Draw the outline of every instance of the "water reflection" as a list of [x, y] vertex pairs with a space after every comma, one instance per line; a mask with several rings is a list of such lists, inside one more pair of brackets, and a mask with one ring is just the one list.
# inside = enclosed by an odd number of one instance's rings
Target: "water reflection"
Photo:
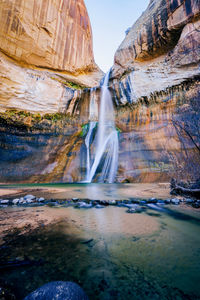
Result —
[[120, 197], [119, 188], [117, 184], [89, 184], [87, 185], [86, 186], [86, 198], [90, 199], [99, 200], [108, 200], [112, 199], [112, 200], [116, 199], [120, 199]]

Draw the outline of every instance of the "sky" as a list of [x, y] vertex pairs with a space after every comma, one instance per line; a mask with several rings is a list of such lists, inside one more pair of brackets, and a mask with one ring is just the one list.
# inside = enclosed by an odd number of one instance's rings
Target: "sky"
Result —
[[85, 0], [85, 2], [91, 22], [93, 34], [93, 42], [95, 61], [104, 72], [107, 72], [113, 64], [114, 59], [114, 55], [117, 49], [125, 37], [125, 31], [134, 24], [136, 20], [140, 17], [142, 13], [147, 7], [149, 3], [149, 0]]

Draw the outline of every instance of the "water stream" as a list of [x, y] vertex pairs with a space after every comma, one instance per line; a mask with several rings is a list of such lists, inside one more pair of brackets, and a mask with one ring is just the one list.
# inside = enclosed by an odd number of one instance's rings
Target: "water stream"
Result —
[[[169, 206], [169, 211], [156, 212], [148, 207], [143, 213], [130, 214], [126, 213], [127, 208], [110, 206], [103, 209], [76, 209], [72, 207], [62, 207], [58, 208], [40, 207], [24, 208], [21, 214], [25, 215], [31, 213], [33, 217], [41, 213], [47, 217], [52, 216], [58, 222], [45, 226], [41, 226], [36, 230], [31, 231], [12, 240], [6, 249], [0, 248], [0, 255], [5, 261], [27, 256], [29, 258], [37, 261], [41, 258], [45, 261], [44, 265], [25, 267], [4, 271], [0, 277], [14, 285], [19, 300], [40, 286], [48, 282], [60, 280], [76, 282], [83, 288], [91, 300], [122, 300], [126, 299], [147, 300], [151, 299], [156, 300], [182, 299], [187, 300], [200, 299], [199, 283], [200, 277], [200, 239], [199, 230], [200, 220], [198, 215], [189, 211], [182, 211], [178, 208]], [[16, 214], [22, 208], [6, 208], [7, 214]]]
[[91, 161], [90, 145], [92, 133], [96, 125], [96, 122], [91, 121], [89, 125], [89, 129], [85, 141], [86, 146], [87, 150], [87, 167], [86, 182], [92, 182], [95, 178], [98, 172], [99, 174], [97, 181], [100, 182], [104, 182], [113, 183], [117, 172], [118, 164], [118, 152], [119, 146], [118, 137], [118, 133], [115, 127], [115, 116], [113, 104], [111, 95], [108, 87], [109, 75], [109, 71], [105, 76], [101, 91], [100, 107], [98, 129], [94, 141], [95, 145], [94, 150], [94, 156], [92, 162]]

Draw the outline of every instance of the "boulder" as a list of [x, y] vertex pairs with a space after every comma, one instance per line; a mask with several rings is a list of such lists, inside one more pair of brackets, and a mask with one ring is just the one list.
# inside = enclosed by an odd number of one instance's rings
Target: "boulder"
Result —
[[41, 197], [36, 200], [39, 202], [44, 202], [46, 200], [42, 197]]
[[0, 200], [0, 204], [9, 204], [9, 200]]
[[55, 281], [57, 282], [51, 282], [44, 285], [36, 290], [26, 297], [25, 296], [24, 300], [89, 300], [87, 296], [81, 287], [75, 283], [71, 282]]
[[171, 203], [175, 205], [179, 205], [180, 203], [180, 199], [176, 198], [172, 198], [174, 199], [171, 199]]
[[19, 204], [20, 199], [14, 199], [13, 198], [12, 203], [15, 205]]

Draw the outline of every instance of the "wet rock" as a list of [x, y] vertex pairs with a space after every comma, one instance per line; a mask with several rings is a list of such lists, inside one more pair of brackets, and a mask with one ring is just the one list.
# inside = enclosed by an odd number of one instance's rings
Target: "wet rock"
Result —
[[80, 200], [79, 198], [72, 198], [72, 201], [76, 202]]
[[174, 205], [179, 205], [180, 203], [180, 199], [176, 198], [172, 198], [174, 199], [171, 199], [171, 203]]
[[147, 207], [149, 207], [151, 209], [159, 211], [164, 211], [164, 207], [163, 209], [162, 207], [158, 205], [153, 203], [149, 203], [148, 205], [147, 203]]
[[142, 200], [141, 199], [140, 204], [144, 205], [142, 204], [147, 204], [147, 201], [146, 200]]
[[97, 209], [101, 209], [105, 208], [105, 206], [98, 204], [94, 207]]
[[139, 209], [139, 206], [136, 204], [125, 204], [125, 207], [132, 209]]
[[34, 202], [33, 200], [29, 199], [27, 199], [26, 202], [28, 204], [30, 204]]
[[77, 208], [86, 208], [84, 209], [92, 208], [92, 203], [86, 204], [88, 203], [82, 202], [78, 202], [76, 206], [74, 207]]
[[109, 202], [105, 200], [100, 200], [99, 203], [101, 205], [108, 206], [109, 204]]
[[116, 200], [110, 200], [109, 203], [111, 205], [116, 205]]
[[0, 200], [0, 204], [9, 204], [9, 200]]
[[171, 203], [171, 199], [166, 199], [165, 202], [165, 204], [170, 204]]
[[42, 197], [41, 197], [36, 200], [39, 202], [44, 202], [46, 200]]
[[130, 198], [130, 200], [122, 200], [123, 203], [128, 204], [133, 204], [131, 203], [136, 204], [137, 204], [141, 201], [137, 198]]
[[130, 208], [125, 212], [132, 214], [137, 212], [136, 209], [132, 208]]
[[190, 204], [194, 203], [194, 200], [190, 198], [186, 198], [185, 201], [187, 204]]
[[157, 204], [162, 205], [166, 204], [165, 203], [163, 200], [159, 200], [158, 199]]
[[16, 205], [19, 204], [20, 199], [13, 199], [12, 202], [12, 204]]
[[192, 203], [192, 207], [197, 208], [197, 209], [200, 208], [200, 203], [196, 202], [194, 203]]
[[24, 300], [51, 300], [55, 299], [62, 300], [89, 300], [87, 296], [80, 286], [79, 287], [76, 283], [70, 282], [56, 281], [58, 282], [51, 282], [46, 284], [35, 291], [26, 297]]
[[155, 198], [150, 198], [148, 201], [148, 203], [157, 203], [158, 200]]
[[143, 208], [138, 206], [137, 204], [130, 204], [125, 207], [128, 207], [128, 210], [125, 212], [130, 213], [139, 213], [143, 211]]
[[19, 204], [23, 204], [24, 200], [24, 198], [22, 196], [19, 200]]
[[24, 200], [34, 200], [36, 197], [32, 195], [26, 195], [25, 197], [24, 195]]

